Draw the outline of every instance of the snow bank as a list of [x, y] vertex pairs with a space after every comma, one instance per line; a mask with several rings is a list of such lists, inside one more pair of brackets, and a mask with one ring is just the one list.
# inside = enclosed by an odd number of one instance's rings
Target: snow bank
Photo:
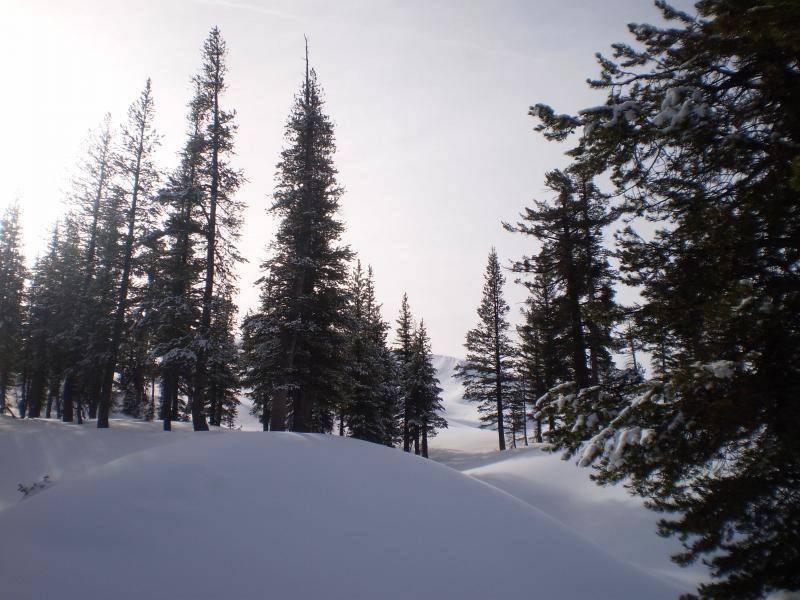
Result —
[[[5, 572], [3, 596], [16, 599], [77, 598], [230, 600], [272, 598], [390, 599], [455, 598], [462, 600], [508, 597], [579, 599], [674, 598], [677, 590], [615, 559], [542, 512], [490, 486], [441, 465], [390, 449], [350, 439], [308, 434], [245, 432], [182, 435], [178, 432], [158, 434], [176, 441], [119, 457], [81, 477], [63, 477], [52, 486], [0, 512], [0, 561]], [[34, 439], [20, 423], [5, 424], [3, 449], [17, 448], [4, 462], [23, 456]], [[102, 434], [106, 458], [120, 454], [114, 440], [137, 436], [153, 443], [154, 432], [125, 433], [120, 426]], [[82, 435], [76, 427], [57, 425], [34, 444], [66, 446], [61, 437]], [[3, 480], [2, 487], [18, 483]]]
[[656, 523], [660, 515], [646, 509], [641, 499], [630, 495], [621, 485], [601, 487], [590, 481], [591, 468], [578, 468], [573, 461], [562, 461], [559, 456], [534, 447], [501, 453], [497, 451], [497, 432], [478, 429], [478, 414], [475, 405], [464, 401], [460, 382], [452, 378], [450, 371], [458, 361], [440, 356], [439, 364], [446, 415], [458, 414], [457, 424], [431, 441], [431, 458], [505, 491], [539, 509], [621, 560], [679, 587], [684, 593], [694, 592], [700, 582], [708, 579], [708, 570], [701, 564], [683, 568], [669, 560], [669, 556], [683, 550], [676, 538], [660, 538], [656, 532]]

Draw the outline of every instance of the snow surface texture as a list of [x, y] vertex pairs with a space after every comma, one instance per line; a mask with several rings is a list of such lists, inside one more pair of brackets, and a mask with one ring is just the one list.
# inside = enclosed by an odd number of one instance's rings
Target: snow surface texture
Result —
[[[81, 476], [64, 476], [50, 488], [0, 511], [0, 562], [4, 570], [3, 596], [16, 599], [75, 598], [234, 600], [272, 597], [352, 599], [458, 598], [464, 600], [506, 597], [639, 599], [675, 598], [678, 589], [616, 559], [543, 512], [495, 488], [436, 463], [357, 440], [312, 434], [234, 432], [208, 435], [158, 434], [178, 440], [112, 459], [117, 452], [105, 453], [110, 461]], [[31, 439], [50, 439], [64, 448], [69, 437], [102, 439], [110, 449], [115, 438], [141, 437], [145, 443], [155, 430], [125, 428], [115, 421], [110, 431], [38, 422], [23, 422], [1, 419], [0, 449], [6, 457], [24, 453]]]
[[[435, 357], [449, 427], [431, 441], [431, 456], [466, 475], [394, 450], [329, 436], [260, 433], [261, 427], [244, 400], [238, 425], [250, 434], [215, 430], [208, 434], [194, 434], [187, 423], [173, 423], [173, 433], [160, 432], [160, 424], [116, 419], [108, 431], [44, 420], [0, 419], [0, 501], [0, 563], [13, 581], [8, 598], [74, 597], [239, 599], [271, 597], [382, 598], [494, 598], [516, 593], [533, 598], [676, 598], [681, 591], [692, 591], [705, 574], [704, 567], [680, 569], [667, 557], [680, 549], [678, 543], [655, 535], [656, 516], [619, 486], [600, 488], [589, 480], [589, 472], [535, 447], [498, 454], [496, 432], [480, 429], [476, 406], [463, 400], [461, 382], [452, 376], [458, 359], [440, 356]], [[22, 501], [17, 485], [40, 481], [48, 474], [50, 485]], [[200, 576], [192, 577], [192, 565], [200, 564]], [[81, 581], [80, 586], [64, 586], [61, 581]]]
[[460, 381], [451, 375], [458, 362], [456, 358], [437, 356], [435, 362], [441, 384], [449, 428], [432, 439], [430, 453], [432, 458], [505, 491], [541, 510], [619, 559], [629, 563], [657, 577], [677, 585], [685, 592], [692, 592], [701, 581], [708, 579], [707, 569], [702, 564], [681, 568], [668, 558], [682, 549], [678, 540], [661, 538], [656, 533], [656, 523], [659, 515], [645, 508], [641, 499], [630, 495], [621, 485], [600, 487], [590, 480], [591, 468], [578, 468], [574, 461], [562, 461], [559, 453], [544, 452], [536, 445], [498, 453], [496, 432], [478, 429], [480, 423], [476, 406], [464, 400]]

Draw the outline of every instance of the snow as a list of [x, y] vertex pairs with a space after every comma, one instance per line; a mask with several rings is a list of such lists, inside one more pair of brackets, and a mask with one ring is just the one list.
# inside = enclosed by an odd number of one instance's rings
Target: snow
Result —
[[[486, 599], [516, 594], [531, 598], [669, 599], [693, 590], [705, 573], [702, 567], [680, 569], [667, 558], [680, 549], [678, 542], [655, 535], [656, 516], [620, 487], [597, 487], [589, 478], [590, 469], [581, 469], [536, 446], [499, 453], [495, 431], [480, 429], [476, 406], [463, 401], [460, 381], [452, 377], [457, 358], [435, 357], [450, 427], [430, 441], [432, 461], [361, 441], [324, 435], [260, 432], [260, 424], [242, 405], [242, 430], [194, 433], [187, 423], [173, 423], [174, 432], [162, 432], [160, 423], [115, 419], [108, 430], [44, 420], [0, 419], [0, 455], [8, 459], [0, 462], [0, 563], [13, 577], [5, 579], [3, 596], [15, 599], [109, 597], [123, 600], [148, 598], [241, 599], [272, 597]], [[23, 499], [16, 486], [41, 481], [46, 474], [52, 484]]]
[[725, 360], [718, 360], [707, 364], [703, 367], [712, 374], [715, 378], [722, 379], [729, 379], [733, 377], [735, 373], [735, 364], [733, 361]]
[[[495, 431], [480, 430], [489, 437], [480, 440], [467, 430], [456, 427], [446, 436], [434, 438], [431, 443], [431, 457], [507, 492], [541, 510], [617, 558], [678, 587], [684, 592], [693, 592], [699, 583], [707, 579], [707, 569], [700, 564], [683, 568], [670, 561], [669, 556], [683, 550], [675, 538], [661, 538], [656, 533], [656, 523], [660, 515], [645, 508], [641, 499], [630, 495], [621, 485], [600, 487], [590, 480], [591, 468], [579, 468], [574, 462], [561, 460], [560, 455], [547, 452], [537, 445], [501, 453], [496, 451], [497, 439]], [[462, 401], [459, 389], [451, 388], [445, 383], [450, 381], [447, 372], [439, 372], [444, 387], [446, 416], [455, 408], [462, 423], [478, 422], [475, 406]], [[645, 429], [640, 431], [638, 442], [645, 445], [653, 442], [654, 431]], [[566, 383], [551, 393], [570, 393], [572, 386]], [[657, 390], [653, 389], [642, 395], [638, 402], [649, 401]], [[624, 437], [627, 444], [635, 441], [630, 433]], [[614, 451], [617, 441], [612, 436], [610, 452]], [[598, 440], [598, 452], [603, 450], [603, 440]], [[444, 369], [450, 366], [441, 358]]]
[[[3, 418], [1, 447], [5, 456], [19, 456], [52, 443], [75, 450], [79, 461], [88, 464], [77, 437], [96, 450], [94, 460], [108, 459], [106, 463], [70, 477], [58, 462], [71, 462], [67, 455], [49, 465], [62, 474], [52, 487], [0, 511], [2, 564], [11, 577], [4, 578], [4, 596], [16, 599], [111, 597], [120, 600], [191, 598], [197, 600], [279, 597], [310, 598], [458, 598], [463, 600], [505, 597], [509, 594], [535, 598], [675, 598], [677, 589], [615, 558], [541, 510], [479, 480], [430, 461], [366, 442], [326, 435], [252, 432], [218, 432], [210, 434], [156, 433], [155, 427], [130, 428], [115, 420], [108, 431], [36, 421], [21, 422]], [[141, 438], [143, 449], [117, 457], [116, 439], [130, 451], [133, 438]], [[170, 444], [148, 444], [158, 437], [175, 439]], [[3, 489], [10, 483], [3, 471]]]

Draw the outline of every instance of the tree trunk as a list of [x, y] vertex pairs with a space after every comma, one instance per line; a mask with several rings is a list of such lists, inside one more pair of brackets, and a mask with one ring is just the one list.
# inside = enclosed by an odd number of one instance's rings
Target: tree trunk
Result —
[[96, 373], [92, 373], [89, 378], [85, 387], [86, 404], [88, 407], [88, 413], [89, 419], [97, 419], [100, 401], [100, 396], [101, 377]]
[[528, 442], [527, 419], [526, 408], [526, 404], [523, 397], [522, 406], [522, 412], [523, 430], [523, 434], [524, 444], [526, 447], [530, 444]]
[[500, 290], [495, 289], [492, 301], [494, 305], [494, 362], [495, 400], [497, 412], [497, 434], [498, 442], [501, 451], [506, 449], [506, 435], [505, 428], [503, 424], [503, 372], [502, 365], [500, 361], [500, 308], [497, 301], [500, 294]]
[[132, 194], [128, 218], [128, 226], [120, 285], [108, 359], [103, 372], [103, 377], [100, 388], [100, 398], [97, 423], [97, 428], [107, 428], [109, 424], [109, 417], [113, 390], [114, 376], [117, 364], [128, 294], [132, 264], [139, 186], [141, 171], [141, 164], [144, 151], [144, 139], [147, 120], [148, 115], [144, 114], [141, 121], [134, 174]]
[[41, 415], [41, 410], [43, 401], [43, 397], [45, 393], [45, 375], [40, 371], [35, 373], [31, 385], [30, 394], [28, 400], [28, 418], [39, 418]]
[[57, 379], [54, 381], [52, 381], [49, 387], [45, 412], [45, 417], [49, 419], [52, 414], [52, 407], [54, 403], [55, 398], [57, 398], [59, 391], [58, 386], [59, 380]]
[[161, 416], [164, 431], [171, 431], [171, 427], [173, 416], [173, 406], [174, 400], [177, 395], [177, 376], [173, 369], [169, 368], [164, 374], [162, 378], [162, 389]]
[[0, 414], [5, 413], [6, 409], [7, 396], [8, 380], [8, 376], [9, 370], [7, 368], [0, 370]]
[[269, 422], [271, 431], [286, 431], [286, 423], [288, 403], [288, 395], [287, 390], [281, 388], [277, 390], [272, 400], [271, 405], [270, 417]]
[[422, 433], [422, 455], [424, 458], [428, 458], [428, 425], [426, 420], [423, 424]]

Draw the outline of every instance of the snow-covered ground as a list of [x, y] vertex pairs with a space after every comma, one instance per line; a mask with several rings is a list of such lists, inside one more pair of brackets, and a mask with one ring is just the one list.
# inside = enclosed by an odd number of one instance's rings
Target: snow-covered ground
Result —
[[678, 540], [661, 538], [656, 533], [657, 514], [645, 508], [641, 499], [630, 495], [621, 485], [600, 487], [590, 480], [590, 469], [577, 467], [573, 461], [562, 461], [559, 454], [548, 453], [535, 446], [498, 453], [496, 431], [481, 430], [476, 406], [463, 400], [461, 383], [451, 375], [458, 359], [437, 355], [435, 364], [441, 384], [449, 429], [434, 438], [430, 443], [431, 458], [496, 487], [541, 510], [616, 557], [662, 579], [679, 586], [686, 592], [693, 591], [699, 582], [707, 578], [707, 569], [701, 564], [682, 569], [670, 560], [669, 556], [681, 551]]
[[[160, 424], [116, 419], [108, 431], [50, 421], [0, 418], [0, 560], [3, 574], [3, 599], [80, 598], [233, 600], [268, 597], [486, 599], [517, 595], [529, 598], [676, 598], [680, 592], [692, 590], [703, 570], [681, 570], [667, 560], [678, 544], [655, 536], [655, 516], [621, 488], [600, 488], [589, 481], [588, 472], [534, 447], [498, 454], [495, 432], [479, 430], [476, 409], [461, 399], [459, 382], [450, 376], [456, 359], [437, 357], [450, 428], [431, 442], [432, 458], [452, 468], [380, 446], [334, 436], [221, 430], [196, 435], [183, 423], [170, 433], [160, 432]], [[16, 486], [40, 481], [49, 474], [51, 485], [23, 499]], [[243, 429], [261, 429], [256, 420], [243, 418]]]

